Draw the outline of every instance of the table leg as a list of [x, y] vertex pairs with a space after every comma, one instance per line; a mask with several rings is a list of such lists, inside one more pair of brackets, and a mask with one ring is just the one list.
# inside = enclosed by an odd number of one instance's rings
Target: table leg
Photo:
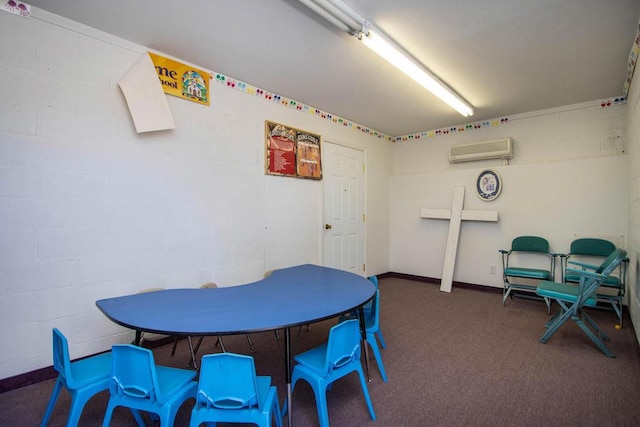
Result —
[[369, 364], [368, 349], [366, 337], [366, 326], [364, 314], [364, 305], [360, 305], [359, 309], [359, 319], [361, 331], [362, 341], [362, 345], [364, 349], [365, 358], [365, 363], [366, 375], [369, 383], [371, 381], [369, 369]]
[[196, 353], [194, 352], [194, 348], [192, 342], [191, 336], [189, 336], [187, 337], [188, 341], [188, 344], [190, 349], [192, 360], [193, 368], [197, 370], [198, 368], [197, 362], [196, 359]]
[[287, 393], [287, 409], [286, 407], [287, 414], [288, 426], [291, 427], [292, 425], [292, 396], [291, 381], [292, 373], [291, 360], [290, 337], [290, 328], [285, 328], [285, 363], [286, 371]]

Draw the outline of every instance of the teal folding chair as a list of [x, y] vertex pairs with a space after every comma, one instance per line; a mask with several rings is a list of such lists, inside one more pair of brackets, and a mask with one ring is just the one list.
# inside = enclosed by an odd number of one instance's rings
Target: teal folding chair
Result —
[[255, 368], [254, 359], [250, 356], [228, 353], [206, 355], [202, 357], [200, 376], [195, 405], [191, 413], [190, 427], [197, 427], [204, 423], [208, 425], [219, 422], [240, 423], [249, 423], [266, 427], [270, 426], [274, 417], [278, 427], [282, 427], [282, 417], [279, 405], [276, 387], [271, 384], [271, 376], [257, 376]]
[[[91, 398], [98, 393], [108, 389], [111, 370], [111, 351], [72, 362], [70, 359], [67, 339], [56, 327], [52, 329], [53, 340], [53, 367], [59, 373], [40, 427], [45, 427], [48, 423], [62, 388], [66, 388], [71, 395], [71, 404], [66, 426], [71, 427], [77, 426], [84, 407]], [[135, 411], [134, 415], [139, 425], [144, 426], [139, 414]]]
[[[611, 273], [615, 270], [626, 257], [626, 251], [616, 248], [605, 260], [601, 265], [592, 270], [584, 268], [584, 264], [577, 263], [585, 269], [581, 270], [569, 268], [567, 273], [579, 275], [580, 277], [578, 286], [547, 281], [541, 282], [537, 288], [536, 292], [539, 296], [551, 299], [559, 303], [560, 309], [544, 326], [548, 329], [539, 340], [545, 344], [567, 320], [572, 319], [579, 327], [607, 357], [616, 357], [606, 346], [603, 342], [611, 340], [585, 311], [582, 307], [594, 307], [597, 303], [597, 290]], [[569, 265], [575, 262], [569, 261]]]
[[[523, 296], [535, 296], [538, 281], [554, 281], [556, 254], [549, 251], [549, 244], [547, 240], [541, 237], [535, 236], [521, 236], [513, 239], [510, 250], [498, 250], [501, 254], [503, 267], [503, 279], [504, 283], [502, 305], [504, 306], [507, 298], [511, 295], [512, 291], [525, 291], [528, 295], [523, 294]], [[546, 298], [544, 298], [547, 308], [547, 312], [550, 313], [550, 301]], [[541, 265], [547, 262], [549, 263], [549, 269], [541, 268]]]
[[[370, 302], [371, 303], [367, 311], [364, 312], [366, 335], [366, 340], [373, 352], [382, 378], [385, 383], [388, 379], [384, 366], [380, 350], [376, 338], [376, 334], [380, 341], [380, 345], [383, 349], [387, 347], [381, 333], [379, 323], [379, 317], [380, 291], [376, 290], [374, 297]], [[352, 315], [354, 314], [350, 313], [340, 318], [340, 322], [359, 317]]]
[[112, 359], [111, 378], [109, 382], [110, 397], [103, 422], [103, 427], [109, 426], [115, 408], [119, 406], [149, 412], [156, 415], [160, 420], [160, 427], [173, 427], [175, 416], [181, 405], [190, 398], [195, 398], [197, 383], [194, 379], [197, 375], [197, 371], [155, 365], [153, 354], [151, 350], [131, 345], [113, 345], [112, 350]]
[[[567, 270], [567, 263], [572, 257], [575, 265], [584, 265], [592, 270], [596, 268], [585, 261], [599, 260], [598, 262], [605, 258], [616, 250], [616, 246], [611, 242], [607, 240], [595, 238], [581, 238], [574, 240], [571, 244], [569, 254], [559, 254], [562, 263], [563, 283], [579, 283], [580, 275]], [[617, 274], [612, 274], [605, 279], [597, 292], [598, 301], [599, 300], [610, 304], [617, 315], [620, 327], [623, 325], [623, 312], [622, 305], [626, 289], [626, 277], [629, 261], [626, 257], [620, 264]]]
[[[330, 329], [327, 343], [295, 356], [294, 360], [298, 363], [294, 366], [292, 377], [292, 394], [298, 380], [306, 380], [312, 388], [315, 396], [318, 414], [321, 427], [329, 427], [329, 421], [326, 394], [331, 385], [337, 380], [353, 372], [357, 372], [368, 408], [371, 419], [376, 419], [372, 403], [367, 386], [360, 359], [361, 348], [360, 344], [361, 334], [358, 320], [352, 319], [337, 324]], [[283, 410], [286, 414], [286, 400]]]

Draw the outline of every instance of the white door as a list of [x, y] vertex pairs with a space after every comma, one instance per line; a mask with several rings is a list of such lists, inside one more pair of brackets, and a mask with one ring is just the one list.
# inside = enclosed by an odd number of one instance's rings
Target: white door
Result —
[[364, 270], [364, 185], [363, 152], [358, 150], [330, 143], [325, 143], [323, 161], [324, 209], [324, 224], [323, 255], [324, 265], [362, 275]]

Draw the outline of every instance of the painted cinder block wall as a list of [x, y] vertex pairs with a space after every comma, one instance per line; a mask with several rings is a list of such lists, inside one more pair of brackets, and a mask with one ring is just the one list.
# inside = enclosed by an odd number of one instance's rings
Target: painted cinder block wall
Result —
[[0, 12], [0, 285], [0, 379], [51, 365], [51, 327], [58, 327], [70, 338], [72, 358], [104, 351], [114, 343], [131, 341], [131, 332], [114, 324], [95, 308], [96, 299], [134, 293], [151, 287], [196, 287], [211, 280], [225, 287], [260, 280], [267, 270], [305, 263], [322, 264], [322, 182], [264, 175], [264, 122], [269, 119], [322, 135], [324, 142], [346, 145], [363, 151], [366, 166], [365, 191], [367, 275], [389, 272], [388, 178], [392, 146], [389, 142], [311, 114], [298, 111], [213, 81], [210, 107], [167, 96], [177, 126], [176, 130], [136, 134], [117, 81], [147, 49], [34, 8], [30, 20]]
[[629, 293], [629, 307], [632, 320], [640, 342], [640, 78], [639, 73], [636, 69], [628, 95], [626, 111], [628, 159], [628, 213], [629, 217], [628, 228], [628, 240], [627, 249], [630, 262], [629, 276], [630, 280]]
[[[587, 103], [508, 117], [508, 124], [488, 127], [473, 133], [459, 133], [445, 137], [395, 144], [393, 155], [393, 170], [391, 180], [391, 269], [420, 276], [441, 277], [449, 223], [443, 220], [424, 219], [420, 217], [420, 208], [451, 208], [454, 185], [465, 185], [465, 209], [498, 210], [499, 222], [462, 222], [454, 280], [502, 288], [500, 249], [508, 249], [513, 238], [520, 235], [535, 235], [547, 238], [553, 252], [568, 252], [571, 242], [578, 235], [627, 236], [628, 212], [627, 155], [625, 145], [625, 104], [603, 108], [595, 101]], [[506, 165], [500, 160], [450, 164], [448, 160], [448, 147], [454, 144], [506, 138], [513, 138], [514, 156]], [[477, 197], [475, 187], [478, 174], [486, 168], [495, 170], [501, 176], [503, 187], [500, 195], [492, 202]]]

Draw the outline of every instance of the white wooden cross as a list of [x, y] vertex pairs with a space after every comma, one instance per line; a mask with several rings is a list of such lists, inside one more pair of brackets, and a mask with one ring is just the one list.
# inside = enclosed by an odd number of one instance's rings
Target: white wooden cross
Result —
[[465, 186], [455, 186], [452, 205], [452, 209], [431, 209], [423, 208], [421, 211], [421, 218], [440, 219], [446, 219], [450, 220], [450, 224], [443, 268], [440, 291], [451, 292], [453, 274], [461, 224], [461, 220], [498, 222], [498, 212], [486, 210], [463, 210]]

